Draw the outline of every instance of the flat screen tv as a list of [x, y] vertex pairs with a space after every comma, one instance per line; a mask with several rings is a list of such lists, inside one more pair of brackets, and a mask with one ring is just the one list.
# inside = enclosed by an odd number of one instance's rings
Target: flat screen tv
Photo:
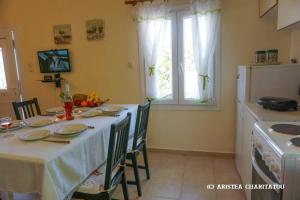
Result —
[[40, 68], [40, 72], [43, 73], [51, 73], [70, 72], [71, 70], [69, 53], [68, 49], [60, 49], [56, 50], [38, 51], [38, 56]]

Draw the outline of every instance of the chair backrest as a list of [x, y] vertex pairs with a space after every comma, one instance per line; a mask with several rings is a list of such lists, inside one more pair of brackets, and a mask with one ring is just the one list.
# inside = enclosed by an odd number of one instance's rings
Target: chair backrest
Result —
[[149, 101], [143, 105], [139, 105], [138, 108], [136, 121], [135, 130], [133, 141], [133, 143], [132, 150], [136, 150], [139, 145], [144, 141], [146, 140], [147, 136], [147, 131], [149, 116], [151, 104], [151, 101]]
[[[32, 117], [36, 115], [40, 115], [41, 113], [37, 98], [33, 98], [33, 99], [21, 102], [14, 102], [12, 103], [13, 107], [16, 117], [17, 120], [21, 120], [21, 115], [20, 108], [26, 120], [26, 118], [28, 118]], [[36, 113], [34, 110], [34, 107], [32, 106], [35, 106]]]
[[129, 132], [130, 127], [131, 113], [128, 113], [125, 119], [124, 119], [120, 122], [111, 126], [110, 136], [109, 143], [107, 160], [104, 189], [108, 190], [116, 186], [120, 183], [121, 179], [121, 176], [125, 173], [124, 169], [127, 151], [128, 140]]

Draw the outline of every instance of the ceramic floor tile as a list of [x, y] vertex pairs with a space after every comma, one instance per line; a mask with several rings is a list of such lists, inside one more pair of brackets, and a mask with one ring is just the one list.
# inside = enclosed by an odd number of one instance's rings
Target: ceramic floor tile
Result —
[[164, 164], [159, 167], [156, 167], [152, 169], [151, 178], [156, 179], [156, 178], [160, 179], [160, 178], [164, 179], [168, 179], [176, 181], [181, 181], [184, 175], [185, 170], [184, 166], [180, 165], [166, 165]]
[[214, 182], [202, 180], [198, 180], [194, 179], [195, 180], [183, 180], [182, 185], [182, 190], [180, 191], [187, 193], [189, 193], [197, 191], [205, 191], [203, 192], [211, 191], [207, 189], [207, 185], [210, 184], [214, 184]]
[[195, 193], [182, 193], [180, 200], [216, 200], [216, 193], [211, 191], [209, 192], [203, 192], [199, 193], [201, 192]]
[[221, 158], [217, 158], [215, 159], [214, 160], [214, 169], [215, 179], [216, 183], [221, 183], [226, 184], [224, 183], [233, 184], [239, 184], [241, 183], [240, 176], [239, 176], [234, 164], [234, 160], [232, 159]]
[[216, 191], [214, 190], [208, 190], [207, 187], [208, 184], [213, 184], [213, 182], [207, 181], [199, 180], [193, 179], [195, 180], [183, 180], [183, 183], [181, 193], [181, 200], [215, 200], [216, 198]]
[[157, 197], [164, 198], [179, 199], [181, 191], [181, 187], [182, 183], [179, 181], [175, 181], [168, 179], [150, 179], [147, 184], [144, 185], [144, 195], [147, 197]]
[[186, 161], [186, 163], [184, 173], [184, 180], [192, 180], [203, 181], [207, 181], [212, 183], [214, 180], [214, 176], [213, 159], [209, 157], [197, 156], [187, 156]]
[[[133, 168], [129, 167], [127, 167], [126, 172], [126, 174], [127, 180], [134, 181], [135, 179]], [[139, 169], [139, 174], [140, 180], [144, 180], [148, 179], [146, 177], [146, 171], [141, 169]], [[150, 173], [151, 176], [153, 174], [151, 170]]]
[[231, 184], [241, 184], [241, 181], [239, 176], [237, 175], [239, 174], [233, 173], [215, 173], [215, 181], [216, 183]]
[[216, 171], [229, 172], [229, 173], [231, 172], [235, 173], [236, 172], [235, 167], [234, 159], [230, 158], [214, 158], [213, 160], [213, 164], [214, 168]]
[[171, 154], [165, 153], [150, 153], [148, 157], [149, 157], [149, 164], [155, 167], [156, 166], [160, 166], [162, 163], [168, 165], [174, 165], [172, 164], [181, 165], [185, 165], [185, 162], [186, 156], [182, 155], [178, 154], [180, 155], [169, 153]]
[[211, 167], [213, 167], [213, 163], [214, 159], [212, 157], [198, 156], [186, 156], [186, 165], [184, 165], [188, 168], [201, 167], [199, 168], [205, 167], [213, 168]]
[[195, 167], [191, 168], [185, 168], [184, 175], [183, 179], [186, 180], [198, 180], [203, 181], [214, 182], [215, 178], [214, 175], [214, 171], [212, 167]]
[[154, 197], [143, 197], [145, 196], [137, 198], [137, 200], [177, 200], [175, 199], [168, 198]]
[[221, 191], [217, 191], [217, 200], [246, 200], [246, 198], [243, 191], [241, 190], [223, 190]]

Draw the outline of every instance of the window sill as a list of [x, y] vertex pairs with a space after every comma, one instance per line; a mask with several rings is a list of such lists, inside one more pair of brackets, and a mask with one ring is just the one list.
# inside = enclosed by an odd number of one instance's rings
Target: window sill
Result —
[[155, 110], [164, 110], [181, 111], [220, 111], [220, 106], [218, 105], [194, 105], [196, 104], [190, 105], [168, 104], [164, 104], [154, 103], [152, 105], [152, 109]]

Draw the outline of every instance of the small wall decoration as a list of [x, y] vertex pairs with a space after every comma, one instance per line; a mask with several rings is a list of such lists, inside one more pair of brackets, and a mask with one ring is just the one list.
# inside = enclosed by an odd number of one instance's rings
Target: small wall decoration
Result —
[[87, 39], [92, 41], [93, 40], [103, 40], [104, 38], [104, 20], [100, 19], [94, 19], [92, 20], [88, 20], [86, 21], [86, 25]]
[[55, 44], [70, 44], [72, 40], [71, 25], [67, 24], [69, 25], [55, 25], [53, 29], [54, 31], [54, 38]]

